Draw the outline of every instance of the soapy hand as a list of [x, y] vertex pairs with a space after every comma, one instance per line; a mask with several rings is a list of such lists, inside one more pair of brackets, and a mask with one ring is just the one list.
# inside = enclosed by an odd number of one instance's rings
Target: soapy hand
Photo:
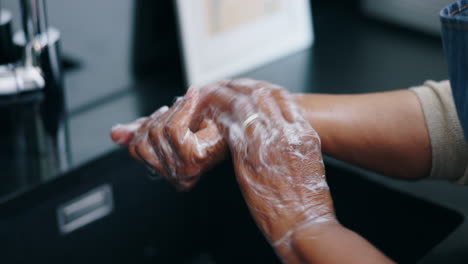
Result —
[[326, 181], [319, 136], [306, 120], [288, 92], [278, 87], [268, 83], [244, 80], [244, 85], [210, 87], [203, 90], [204, 105], [209, 106], [207, 113], [216, 123], [228, 145], [233, 157], [237, 178], [245, 199], [256, 222], [283, 259], [294, 264], [297, 260], [292, 252], [292, 238], [296, 232], [313, 224], [336, 221], [332, 201]]
[[196, 113], [200, 99], [199, 89], [191, 88], [184, 97], [178, 99], [172, 108], [162, 107], [149, 117], [139, 119], [132, 123], [125, 125], [117, 125], [112, 129], [111, 136], [114, 142], [128, 147], [129, 151], [133, 157], [143, 162], [156, 173], [160, 173], [180, 190], [190, 190], [198, 180], [201, 174], [224, 158], [227, 148], [216, 126], [213, 121], [202, 117]]
[[289, 93], [280, 87], [269, 83], [245, 79], [222, 82], [199, 89], [190, 89], [186, 96], [178, 100], [171, 108], [163, 107], [147, 118], [140, 119], [128, 125], [119, 125], [114, 128], [111, 135], [117, 143], [128, 146], [132, 155], [160, 173], [181, 190], [191, 189], [202, 173], [225, 157], [228, 147], [233, 157], [237, 178], [246, 201], [256, 222], [283, 259], [289, 262], [296, 262], [291, 248], [292, 236], [311, 225], [335, 220], [331, 196], [326, 182], [319, 137], [315, 131], [305, 119]]
[[[164, 106], [147, 118], [141, 118], [129, 124], [123, 125], [119, 124], [113, 127], [111, 134], [112, 139], [118, 144], [128, 147], [129, 151], [133, 157], [143, 162], [151, 170], [162, 175], [180, 190], [189, 190], [194, 186], [202, 174], [222, 160], [226, 155], [228, 149], [213, 121], [198, 114], [207, 107], [201, 103], [200, 89], [191, 88], [185, 96], [178, 99], [171, 108]], [[222, 81], [204, 88], [208, 89], [215, 86], [225, 86], [233, 89], [248, 90], [280, 88], [267, 82], [245, 79], [237, 79], [229, 81]]]

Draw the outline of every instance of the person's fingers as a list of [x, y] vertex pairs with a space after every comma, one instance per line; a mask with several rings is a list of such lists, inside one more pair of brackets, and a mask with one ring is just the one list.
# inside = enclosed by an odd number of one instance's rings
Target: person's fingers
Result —
[[150, 118], [155, 119], [159, 118], [162, 114], [166, 113], [170, 108], [167, 106], [163, 106], [161, 107], [152, 114], [151, 113]]
[[252, 94], [258, 88], [258, 81], [251, 79], [243, 78], [241, 79], [236, 79], [232, 80], [224, 85], [227, 87], [238, 92], [248, 95]]
[[115, 143], [120, 145], [127, 146], [131, 141], [135, 135], [136, 132], [139, 131], [146, 130], [146, 126], [150, 123], [151, 120], [157, 118], [169, 110], [168, 106], [163, 106], [152, 114], [150, 117], [146, 118], [147, 117], [140, 118], [130, 123], [126, 124], [118, 124], [112, 127], [110, 135], [112, 139]]
[[200, 127], [200, 130], [195, 133], [198, 139], [208, 142], [215, 142], [221, 139], [221, 135], [216, 125], [213, 120], [207, 119], [202, 122], [202, 123]]
[[178, 127], [189, 127], [191, 122], [193, 113], [197, 106], [199, 99], [199, 89], [194, 87], [189, 89], [187, 93], [178, 103], [177, 107], [175, 107], [172, 115], [168, 121], [168, 125], [174, 124]]
[[272, 91], [272, 95], [275, 99], [275, 100], [278, 105], [281, 112], [285, 120], [287, 120], [289, 123], [300, 122], [302, 123], [305, 122], [304, 118], [298, 106], [297, 105], [289, 92], [285, 90], [280, 89], [278, 90], [274, 90]]
[[197, 141], [203, 145], [203, 148], [198, 148], [193, 150], [193, 156], [199, 161], [211, 162], [210, 160], [217, 161], [223, 159], [226, 153], [227, 147], [217, 126], [212, 120], [206, 120], [203, 125], [201, 129], [195, 134]]
[[239, 79], [235, 79], [228, 82], [227, 82], [225, 86], [236, 91], [247, 95], [251, 95], [253, 93], [257, 90], [262, 88], [275, 89], [280, 89], [280, 87], [278, 86], [265, 81], [260, 81], [246, 78], [243, 78]]
[[160, 108], [148, 117], [146, 121], [141, 125], [137, 132], [137, 134], [142, 134], [140, 135], [146, 134], [150, 126], [154, 125], [154, 122], [159, 121], [159, 119], [163, 117], [163, 115], [169, 112], [169, 107], [165, 106], [164, 106]]
[[249, 79], [243, 79], [236, 79], [231, 81], [226, 84], [227, 87], [243, 94], [251, 96], [259, 107], [260, 110], [265, 113], [266, 117], [276, 121], [284, 119], [279, 109], [280, 107], [276, 104], [275, 99], [271, 97], [271, 92], [279, 90], [284, 90], [278, 86], [265, 81], [260, 81]]
[[192, 177], [187, 179], [179, 180], [175, 182], [173, 182], [173, 184], [176, 188], [178, 191], [182, 191], [185, 192], [191, 190], [195, 185], [198, 181], [200, 177], [196, 176], [198, 177]]
[[147, 136], [147, 140], [148, 144], [152, 147], [155, 154], [159, 160], [159, 164], [162, 168], [159, 170], [163, 172], [164, 176], [168, 177], [172, 175], [170, 173], [171, 171], [167, 159], [171, 159], [172, 155], [167, 158], [165, 150], [163, 152], [162, 146], [168, 144], [164, 136], [163, 130], [164, 126], [173, 113], [174, 109], [179, 105], [181, 101], [176, 102], [166, 114], [161, 116], [156, 120], [153, 121], [153, 125], [148, 127]]
[[141, 159], [136, 150], [137, 145], [137, 141], [140, 140], [135, 138], [131, 140], [131, 141], [128, 145], [128, 151], [132, 157], [140, 161], [141, 161]]
[[[199, 92], [197, 88], [191, 88], [188, 92], [180, 106], [174, 112], [166, 124], [164, 128], [164, 134], [168, 141], [175, 151], [183, 161], [189, 161], [191, 157], [191, 151], [190, 144], [196, 143], [193, 141], [194, 135], [190, 128], [196, 108], [197, 108], [199, 99]], [[202, 145], [194, 147], [203, 148], [204, 146]]]
[[256, 112], [251, 100], [248, 97], [228, 88], [222, 86], [218, 86], [213, 89], [207, 90], [209, 89], [204, 90], [203, 95], [203, 99], [202, 104], [206, 106], [210, 110], [208, 114], [212, 115], [213, 119], [220, 118], [219, 114], [224, 116], [222, 117], [227, 117], [238, 123], [242, 123], [249, 115]]
[[[176, 165], [173, 159], [175, 154], [171, 149], [164, 135], [163, 129], [162, 125], [159, 126], [154, 126], [149, 128], [148, 135], [148, 139], [147, 137], [148, 142], [152, 147], [155, 154], [159, 160], [159, 165], [162, 166], [161, 171], [165, 172], [164, 176], [168, 177], [169, 181], [170, 179], [173, 184], [173, 179], [175, 175]], [[160, 121], [164, 125], [166, 117]]]
[[143, 136], [146, 137], [148, 132], [147, 130], [153, 121], [159, 119], [165, 113], [168, 111], [168, 107], [164, 106], [159, 109], [148, 118], [141, 118], [132, 123], [128, 125], [122, 125], [117, 127], [113, 129], [111, 135], [114, 140], [121, 140], [117, 141], [122, 145], [127, 145], [130, 155], [134, 158], [140, 161], [145, 161], [139, 154], [137, 149]]
[[110, 135], [112, 140], [117, 144], [119, 145], [126, 146], [130, 143], [134, 136], [136, 132], [140, 127], [146, 120], [148, 118], [141, 118], [131, 123], [125, 124], [118, 124], [113, 127], [112, 127]]
[[254, 102], [258, 107], [260, 112], [264, 114], [266, 118], [274, 122], [284, 122], [284, 118], [281, 112], [280, 108], [275, 99], [272, 95], [272, 90], [267, 88], [260, 88], [253, 92], [251, 96]]
[[251, 139], [257, 134], [253, 132], [264, 129], [265, 129], [265, 125], [264, 114], [259, 112], [258, 107], [253, 102], [251, 98], [247, 96], [225, 87], [217, 87], [216, 89], [204, 91], [203, 100], [203, 105], [208, 105], [210, 109], [209, 114], [216, 122], [221, 132], [230, 142], [241, 140], [242, 138]]
[[222, 86], [225, 86], [229, 84], [232, 80], [228, 79], [223, 79], [225, 80], [218, 81], [218, 84]]
[[145, 164], [149, 167], [155, 170], [159, 173], [163, 175], [167, 175], [167, 173], [162, 165], [153, 148], [148, 139], [148, 135], [139, 140], [137, 144], [136, 142], [135, 151], [136, 153]]

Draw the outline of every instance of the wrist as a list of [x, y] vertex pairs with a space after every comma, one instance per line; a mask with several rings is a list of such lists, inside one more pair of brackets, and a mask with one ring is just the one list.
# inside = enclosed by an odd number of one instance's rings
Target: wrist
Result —
[[287, 241], [292, 235], [295, 232], [317, 224], [328, 222], [337, 222], [334, 210], [333, 201], [327, 183], [326, 185], [325, 178], [323, 184], [316, 188], [314, 193], [304, 193], [302, 198], [304, 203], [298, 203], [290, 204], [282, 202], [275, 207], [276, 214], [269, 214], [268, 217], [256, 217], [261, 215], [253, 214], [257, 221], [257, 222], [270, 240], [273, 246]]
[[313, 94], [294, 94], [294, 99], [300, 108], [304, 117], [317, 133], [320, 137], [322, 150], [323, 152], [328, 154], [333, 145], [334, 137], [336, 129], [336, 123], [334, 126], [335, 118], [336, 120], [334, 105], [331, 101], [331, 97], [329, 95]]
[[[270, 237], [271, 243], [273, 247], [278, 248], [285, 247], [290, 248], [294, 238], [298, 236], [297, 234], [301, 234], [306, 231], [309, 232], [314, 230], [318, 227], [324, 226], [328, 226], [329, 223], [338, 223], [334, 214], [333, 209], [325, 205], [319, 210], [307, 215], [305, 213], [303, 217], [299, 217], [303, 219], [295, 219], [292, 221], [286, 221], [292, 224], [284, 224], [279, 220], [274, 227]], [[330, 208], [325, 210], [324, 208]]]
[[320, 243], [320, 237], [321, 237], [340, 228], [344, 228], [336, 220], [334, 216], [330, 216], [321, 220], [311, 221], [309, 223], [305, 223], [291, 230], [285, 234], [279, 239], [271, 243], [276, 252], [283, 262], [292, 264], [299, 263], [304, 263], [303, 258], [304, 252], [310, 251], [312, 243]]
[[337, 230], [344, 228], [337, 220], [331, 221], [325, 221], [312, 224], [305, 226], [296, 230], [291, 235], [291, 244], [294, 248], [299, 247], [303, 244], [305, 240], [309, 240], [312, 238], [317, 239], [329, 233], [334, 232]]
[[301, 260], [303, 255], [304, 256], [311, 253], [310, 250], [316, 248], [316, 249], [320, 248], [321, 242], [326, 239], [327, 236], [333, 236], [346, 228], [339, 223], [340, 222], [336, 221], [331, 221], [323, 222], [311, 225], [301, 229], [296, 230], [291, 236], [290, 251]]

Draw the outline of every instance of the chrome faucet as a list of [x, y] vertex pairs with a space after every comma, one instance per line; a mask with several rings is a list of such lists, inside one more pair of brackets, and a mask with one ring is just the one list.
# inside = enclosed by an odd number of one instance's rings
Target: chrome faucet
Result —
[[20, 0], [21, 14], [23, 30], [11, 35], [12, 14], [3, 8], [0, 0], [0, 54], [1, 58], [0, 73], [0, 122], [7, 120], [6, 131], [0, 132], [0, 146], [4, 146], [0, 151], [0, 170], [5, 168], [16, 171], [16, 179], [11, 179], [13, 188], [23, 187], [37, 183], [53, 177], [67, 169], [69, 165], [69, 157], [65, 116], [63, 81], [59, 44], [60, 32], [48, 26], [45, 0]]
[[[44, 1], [40, 0], [21, 0], [21, 13], [23, 25], [23, 32], [19, 32], [14, 36], [4, 36], [19, 45], [23, 47], [24, 52], [21, 61], [11, 62], [8, 64], [0, 66], [0, 95], [17, 95], [24, 92], [41, 90], [45, 88], [45, 78], [41, 69], [40, 53], [47, 44], [48, 32]], [[4, 27], [10, 27], [8, 30], [11, 34], [11, 22], [12, 17], [10, 12], [1, 9], [0, 15], [5, 24]], [[14, 52], [14, 45], [7, 51], [1, 51], [5, 54]]]

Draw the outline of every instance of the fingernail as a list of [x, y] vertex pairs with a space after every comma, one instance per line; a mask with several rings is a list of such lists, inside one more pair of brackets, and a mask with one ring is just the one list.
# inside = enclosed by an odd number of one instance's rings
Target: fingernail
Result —
[[112, 127], [112, 131], [119, 130], [127, 132], [131, 132], [132, 133], [136, 131], [137, 131], [140, 126], [140, 124], [136, 123], [132, 123], [130, 124], [117, 124]]
[[120, 130], [123, 126], [123, 124], [117, 123], [119, 124], [115, 124], [114, 127], [113, 125], [111, 129], [112, 131], [116, 130]]
[[181, 96], [175, 98], [175, 103], [177, 103], [182, 100], [183, 100], [183, 97], [179, 97]]
[[153, 119], [163, 114], [169, 110], [169, 107], [168, 106], [164, 106], [160, 108], [151, 115], [150, 118], [154, 118]]
[[118, 140], [114, 140], [115, 143], [122, 146], [126, 145], [127, 141], [126, 137], [120, 137]]
[[113, 142], [119, 145], [125, 145], [127, 142], [129, 133], [125, 131], [122, 131], [122, 129], [123, 125], [119, 124], [118, 124], [114, 126], [113, 125], [111, 132], [110, 136], [111, 136]]

